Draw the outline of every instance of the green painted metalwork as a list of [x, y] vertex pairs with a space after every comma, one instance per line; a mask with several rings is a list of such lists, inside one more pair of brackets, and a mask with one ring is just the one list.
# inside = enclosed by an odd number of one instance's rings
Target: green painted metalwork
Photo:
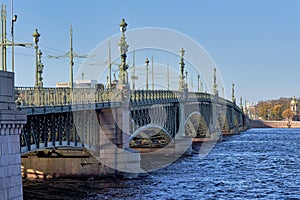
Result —
[[34, 40], [36, 53], [36, 58], [35, 73], [35, 87], [41, 87], [41, 85], [39, 79], [39, 59], [38, 55], [39, 53], [39, 48], [38, 44], [40, 35], [37, 28], [36, 30], [35, 28], [35, 31], [32, 35]]
[[[69, 105], [84, 104], [88, 104], [110, 102], [117, 102], [121, 100], [118, 97], [118, 90], [109, 90], [86, 88], [43, 88], [21, 87], [16, 87], [16, 103], [18, 108], [31, 107], [56, 106]], [[130, 101], [132, 105], [141, 105], [151, 103], [179, 102], [184, 92], [177, 91], [161, 90], [136, 90], [131, 93]], [[229, 107], [232, 107], [236, 110], [243, 112], [238, 106], [230, 101], [218, 96], [207, 93], [192, 92], [188, 92], [186, 101], [193, 101], [210, 102], [215, 99], [217, 104], [225, 105]]]
[[121, 63], [119, 66], [120, 73], [119, 76], [119, 87], [124, 88], [124, 87], [129, 88], [128, 77], [127, 68], [128, 70], [128, 64], [126, 63], [126, 59], [127, 55], [126, 54], [128, 50], [129, 45], [126, 42], [125, 32], [128, 24], [125, 21], [125, 19], [122, 19], [121, 23], [119, 24], [121, 33], [122, 33], [121, 39], [118, 45], [119, 45], [119, 48], [121, 56]]

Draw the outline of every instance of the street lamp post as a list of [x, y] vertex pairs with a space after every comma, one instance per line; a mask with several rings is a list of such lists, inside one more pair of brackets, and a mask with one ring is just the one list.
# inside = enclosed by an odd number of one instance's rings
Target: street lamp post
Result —
[[198, 92], [200, 92], [200, 75], [198, 73]]
[[11, 29], [12, 41], [11, 46], [12, 44], [12, 72], [14, 72], [14, 24], [17, 20], [17, 15], [14, 15], [13, 12], [13, 0], [11, 0]]
[[43, 81], [42, 73], [43, 75], [43, 70], [44, 66], [41, 60], [42, 60], [42, 53], [39, 49], [38, 54], [38, 87], [41, 88], [43, 87], [43, 82], [42, 79]]
[[218, 91], [217, 78], [216, 67], [214, 67], [213, 72], [213, 94], [218, 96]]
[[185, 71], [186, 84], [185, 82], [186, 86], [185, 84], [186, 88], [185, 86], [186, 89], [188, 85], [188, 71]]
[[152, 77], [152, 90], [154, 90], [154, 64], [153, 55], [151, 59], [152, 67], [151, 73]]
[[11, 34], [12, 36], [12, 72], [14, 72], [14, 24], [17, 20], [17, 15], [14, 15], [12, 18]]
[[236, 84], [232, 83], [232, 103], [235, 104], [236, 103], [235, 94], [235, 88], [234, 90], [235, 85]]
[[168, 87], [167, 85], [168, 89], [169, 91], [170, 89], [170, 80], [169, 67], [169, 63], [167, 63], [167, 79]]
[[135, 51], [133, 51], [133, 60], [132, 73], [131, 77], [132, 81], [132, 90], [135, 90], [135, 80], [139, 79], [138, 78], [138, 77], [135, 73]]
[[185, 51], [182, 47], [180, 51], [180, 56], [181, 56], [179, 64], [180, 68], [180, 73], [181, 71], [180, 76], [179, 91], [183, 91], [185, 90], [185, 86], [184, 79], [185, 78], [184, 71], [184, 65], [185, 67], [184, 59], [184, 55]]
[[36, 61], [35, 76], [35, 87], [39, 87], [39, 82], [38, 78], [39, 80], [38, 73], [39, 73], [38, 70], [39, 65], [38, 58], [38, 45], [40, 34], [38, 33], [38, 29], [36, 29], [34, 33], [32, 35], [34, 40], [36, 52]]
[[240, 99], [240, 109], [243, 110], [243, 100], [241, 96]]
[[127, 88], [129, 87], [128, 82], [128, 76], [127, 72], [128, 66], [126, 63], [126, 59], [127, 55], [126, 54], [128, 50], [129, 45], [126, 43], [126, 39], [125, 34], [126, 28], [128, 24], [125, 21], [125, 19], [122, 19], [121, 23], [119, 24], [121, 33], [122, 33], [121, 39], [118, 45], [119, 45], [119, 49], [121, 54], [121, 63], [119, 66], [120, 71], [119, 78], [120, 87], [122, 90], [125, 86]]
[[6, 62], [6, 45], [7, 47], [6, 38], [6, 13], [7, 15], [6, 11], [6, 7], [7, 6], [3, 5], [1, 7], [1, 17], [2, 33], [1, 41], [2, 55], [2, 64], [1, 68], [3, 71], [7, 71]]
[[111, 55], [111, 48], [110, 39], [108, 42], [108, 70], [109, 70], [107, 82], [107, 88], [110, 89], [111, 87], [111, 82], [112, 84], [111, 79], [111, 73], [112, 69], [110, 68], [112, 68]]
[[74, 62], [73, 58], [74, 60], [73, 51], [73, 30], [71, 25], [70, 28], [70, 56], [69, 54], [70, 58], [70, 87], [73, 91], [73, 70]]
[[148, 85], [148, 69], [149, 61], [147, 57], [145, 61], [146, 71], [146, 88], [147, 92], [149, 88]]

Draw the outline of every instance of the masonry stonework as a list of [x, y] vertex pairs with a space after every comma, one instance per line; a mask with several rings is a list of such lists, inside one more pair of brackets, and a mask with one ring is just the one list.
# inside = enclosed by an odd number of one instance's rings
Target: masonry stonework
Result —
[[20, 145], [20, 138], [19, 134], [23, 125], [26, 121], [26, 115], [22, 114], [16, 110], [16, 106], [14, 100], [14, 73], [8, 72], [0, 71], [0, 200], [22, 199], [22, 185], [21, 168]]

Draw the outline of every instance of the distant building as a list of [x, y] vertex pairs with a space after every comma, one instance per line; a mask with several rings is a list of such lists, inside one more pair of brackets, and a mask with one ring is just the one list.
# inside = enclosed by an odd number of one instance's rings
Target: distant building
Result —
[[70, 82], [57, 82], [56, 84], [56, 88], [70, 88], [70, 84], [71, 86]]
[[[100, 83], [97, 82], [97, 80], [76, 80], [74, 84], [74, 88], [85, 88], [100, 89], [104, 89], [104, 85]], [[70, 82], [57, 82], [56, 84], [56, 88], [70, 88], [71, 86]]]
[[294, 120], [298, 121], [299, 119], [299, 111], [298, 102], [296, 98], [294, 97], [296, 96], [294, 96], [291, 101], [290, 104], [291, 110], [293, 114], [292, 120]]
[[104, 85], [100, 83], [97, 82], [97, 80], [87, 79], [85, 80], [76, 80], [75, 83], [75, 88], [88, 88], [95, 89], [100, 90], [98, 89], [102, 90], [104, 89]]
[[258, 117], [256, 109], [256, 104], [250, 103], [246, 103], [244, 110], [246, 111], [245, 114], [247, 114], [250, 119], [257, 119]]
[[96, 86], [97, 82], [97, 80], [87, 79], [85, 80], [76, 80], [75, 83], [75, 87], [78, 88], [94, 88]]

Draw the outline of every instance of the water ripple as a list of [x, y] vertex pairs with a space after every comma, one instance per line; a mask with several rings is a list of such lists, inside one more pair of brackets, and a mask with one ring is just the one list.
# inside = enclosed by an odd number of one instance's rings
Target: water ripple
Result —
[[[165, 168], [151, 173], [150, 176], [131, 180], [91, 180], [93, 181], [73, 180], [27, 181], [24, 184], [24, 199], [83, 199], [87, 200], [102, 199], [170, 199], [273, 199], [300, 199], [300, 129], [253, 129], [239, 135], [225, 137], [224, 141], [217, 144], [213, 150], [206, 157], [201, 158], [195, 153], [191, 156], [183, 158]], [[199, 149], [198, 145], [193, 148]]]

